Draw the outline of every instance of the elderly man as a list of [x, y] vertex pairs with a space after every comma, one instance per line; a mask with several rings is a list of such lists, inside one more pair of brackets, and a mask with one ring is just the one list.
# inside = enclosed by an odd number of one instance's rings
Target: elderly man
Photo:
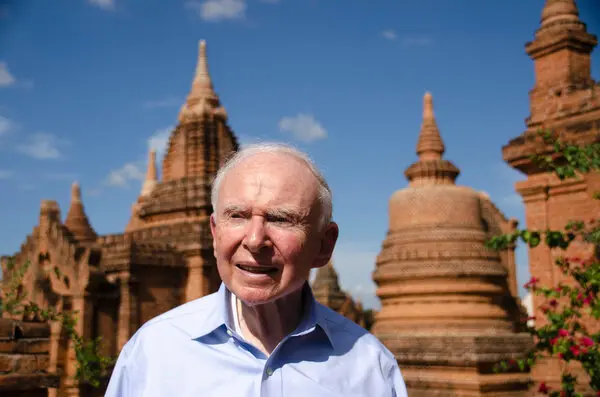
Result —
[[211, 227], [218, 270], [223, 282], [218, 292], [187, 303], [153, 319], [141, 327], [121, 351], [106, 393], [106, 397], [182, 397], [186, 396], [217, 397], [300, 397], [367, 396], [380, 397], [406, 397], [406, 389], [395, 358], [376, 338], [354, 323], [315, 301], [307, 280], [311, 269], [326, 265], [332, 254], [338, 235], [338, 226], [331, 221], [332, 209], [331, 192], [324, 178], [306, 155], [288, 146], [272, 144], [262, 144], [248, 147], [236, 153], [220, 170], [213, 182]]

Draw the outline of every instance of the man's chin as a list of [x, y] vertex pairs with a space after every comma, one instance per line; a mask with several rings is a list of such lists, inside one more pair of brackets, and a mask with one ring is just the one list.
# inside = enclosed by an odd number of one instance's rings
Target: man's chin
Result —
[[238, 285], [234, 285], [231, 292], [246, 305], [250, 306], [254, 306], [266, 304], [270, 303], [278, 299], [279, 295], [277, 291], [272, 288], [266, 287], [251, 287]]

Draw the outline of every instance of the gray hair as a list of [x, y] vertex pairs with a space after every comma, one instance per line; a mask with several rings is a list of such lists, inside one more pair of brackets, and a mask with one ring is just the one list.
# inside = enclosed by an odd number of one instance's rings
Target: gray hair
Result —
[[315, 164], [307, 154], [289, 145], [280, 143], [259, 143], [257, 144], [245, 145], [242, 149], [232, 154], [218, 171], [213, 181], [211, 195], [212, 206], [216, 217], [219, 189], [222, 181], [228, 172], [244, 160], [258, 154], [267, 153], [283, 154], [288, 155], [304, 163], [315, 177], [318, 183], [318, 198], [321, 208], [320, 228], [328, 225], [332, 220], [332, 194], [329, 186], [324, 177]]

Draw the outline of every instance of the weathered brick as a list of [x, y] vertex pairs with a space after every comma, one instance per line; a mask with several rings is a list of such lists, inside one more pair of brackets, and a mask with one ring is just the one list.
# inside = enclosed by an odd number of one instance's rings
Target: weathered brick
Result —
[[39, 353], [43, 353], [47, 352], [48, 348], [48, 339], [34, 338], [36, 339], [20, 339], [12, 341], [6, 340], [0, 340], [0, 353], [27, 353], [32, 354]]
[[49, 325], [39, 323], [31, 324], [5, 319], [0, 319], [0, 330], [4, 333], [0, 334], [0, 396], [25, 396], [38, 397], [47, 396], [47, 387], [58, 387], [58, 376], [47, 372], [49, 365], [49, 350], [50, 342], [48, 338], [40, 338], [36, 336], [49, 335]]
[[[566, 3], [548, 1], [544, 9], [541, 26], [532, 42], [527, 44], [527, 51], [534, 61], [535, 84], [530, 94], [530, 116], [527, 120], [527, 131], [503, 148], [504, 160], [527, 175], [527, 180], [517, 183], [517, 189], [524, 199], [526, 227], [541, 230], [552, 229], [564, 230], [565, 225], [572, 220], [589, 220], [600, 215], [600, 202], [592, 199], [592, 194], [600, 189], [600, 174], [593, 173], [578, 181], [561, 181], [547, 173], [540, 172], [527, 156], [544, 153], [544, 146], [530, 138], [541, 128], [549, 128], [559, 135], [561, 140], [584, 144], [599, 141], [598, 126], [600, 122], [600, 101], [594, 93], [598, 87], [591, 75], [591, 52], [597, 44], [596, 37], [586, 32], [585, 25], [573, 20], [572, 16], [577, 14], [577, 10], [568, 8], [577, 6]], [[555, 265], [556, 254], [543, 245], [529, 250], [530, 272], [533, 277], [539, 278], [542, 285], [550, 286], [559, 282], [568, 282]], [[560, 383], [560, 369], [556, 360], [544, 360], [534, 367], [533, 376], [537, 382], [545, 382], [554, 387]], [[593, 251], [581, 244], [573, 244], [568, 251], [558, 254], [591, 258]], [[587, 320], [587, 324], [592, 332], [600, 329], [600, 323]], [[545, 317], [538, 309], [536, 326], [542, 325]], [[538, 308], [544, 299], [534, 294], [534, 307]], [[561, 11], [565, 13], [562, 21], [560, 16]]]
[[0, 373], [8, 373], [13, 371], [15, 358], [13, 355], [4, 354], [0, 354]]

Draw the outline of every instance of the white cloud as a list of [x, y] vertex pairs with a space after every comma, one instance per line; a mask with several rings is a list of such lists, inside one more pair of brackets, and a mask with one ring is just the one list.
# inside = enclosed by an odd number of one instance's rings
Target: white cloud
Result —
[[174, 128], [172, 125], [163, 129], [156, 130], [154, 134], [148, 139], [148, 148], [156, 150], [157, 156], [157, 161], [161, 162], [164, 155], [167, 149], [169, 138], [171, 133]]
[[300, 113], [295, 116], [289, 117], [283, 117], [278, 124], [279, 129], [283, 132], [291, 133], [295, 139], [305, 142], [310, 142], [326, 138], [327, 136], [327, 130], [315, 119], [313, 115]]
[[388, 29], [381, 32], [382, 37], [383, 37], [389, 40], [395, 40], [397, 39], [397, 35], [395, 31], [391, 29]]
[[60, 146], [70, 143], [66, 140], [62, 140], [51, 134], [43, 133], [37, 133], [30, 136], [25, 143], [17, 146], [18, 151], [33, 158], [42, 160], [62, 158], [62, 154], [59, 149]]
[[411, 36], [407, 37], [402, 38], [402, 45], [406, 47], [419, 47], [431, 45], [433, 41], [430, 37], [424, 36]]
[[147, 101], [143, 103], [143, 107], [149, 109], [168, 107], [176, 107], [182, 103], [182, 102], [179, 98], [173, 97], [169, 97], [159, 100], [153, 100]]
[[[147, 165], [147, 155], [142, 160], [125, 163], [121, 168], [111, 171], [104, 181], [104, 186], [119, 187], [128, 187], [131, 182], [137, 182], [145, 180], [145, 172]], [[160, 163], [166, 151], [170, 134], [174, 127], [170, 126], [165, 128], [156, 130], [147, 140], [148, 149], [154, 149], [157, 153], [157, 162]], [[97, 189], [93, 194], [100, 194], [100, 189]]]
[[143, 181], [145, 177], [141, 164], [137, 163], [127, 163], [120, 168], [121, 169], [114, 170], [109, 174], [105, 182], [107, 186], [124, 187], [128, 187], [130, 181]]
[[16, 83], [16, 79], [10, 72], [6, 63], [4, 62], [0, 62], [0, 87], [7, 87], [15, 84]]
[[14, 174], [14, 172], [9, 170], [0, 170], [0, 180], [4, 179], [8, 179], [12, 177]]
[[113, 0], [88, 0], [89, 3], [97, 7], [105, 10], [109, 10], [111, 11], [115, 9], [115, 1]]
[[244, 19], [247, 5], [245, 0], [205, 0], [204, 2], [196, 1], [189, 1], [185, 3], [185, 7], [190, 10], [195, 12], [200, 18], [206, 21], [216, 22], [225, 20], [238, 19]]
[[12, 130], [14, 126], [14, 122], [6, 117], [0, 116], [0, 136], [4, 135], [8, 133]]

